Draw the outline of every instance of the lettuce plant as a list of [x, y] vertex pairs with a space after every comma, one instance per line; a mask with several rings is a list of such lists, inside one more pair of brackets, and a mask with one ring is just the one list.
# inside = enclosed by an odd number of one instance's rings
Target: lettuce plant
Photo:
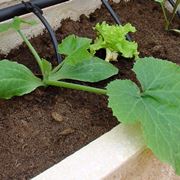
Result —
[[173, 9], [173, 11], [171, 17], [168, 17], [167, 12], [165, 6], [165, 0], [154, 0], [159, 3], [162, 9], [165, 21], [165, 30], [172, 31], [176, 31], [174, 32], [180, 33], [180, 30], [176, 29], [171, 29], [170, 27], [175, 16], [177, 9], [178, 11], [178, 7], [180, 4], [180, 0], [176, 0], [175, 5]]
[[28, 68], [21, 64], [7, 60], [0, 61], [0, 98], [8, 99], [14, 96], [20, 96], [31, 92], [40, 86], [54, 86], [62, 88], [69, 88], [99, 94], [106, 95], [109, 101], [108, 106], [112, 109], [113, 115], [117, 117], [118, 121], [128, 124], [135, 124], [139, 123], [146, 143], [147, 147], [151, 149], [158, 158], [162, 161], [171, 164], [179, 176], [180, 174], [180, 115], [180, 67], [172, 62], [151, 57], [147, 57], [139, 59], [135, 62], [133, 70], [136, 75], [139, 82], [139, 86], [129, 80], [115, 80], [109, 83], [105, 89], [91, 87], [63, 81], [65, 79], [70, 79], [89, 82], [97, 82], [103, 79], [105, 79], [117, 73], [118, 71], [113, 65], [91, 55], [88, 50], [91, 40], [86, 38], [79, 38], [73, 35], [66, 38], [63, 41], [59, 46], [60, 51], [67, 57], [65, 59], [61, 64], [54, 68], [53, 69], [51, 63], [39, 57], [39, 56], [20, 28], [21, 23], [32, 24], [16, 17], [12, 23], [5, 24], [0, 26], [0, 31], [4, 31], [10, 28], [15, 29], [24, 40], [34, 56], [38, 63], [42, 73], [42, 79], [36, 77]]
[[124, 57], [127, 58], [138, 58], [138, 49], [137, 51], [138, 46], [136, 42], [131, 42], [126, 39], [126, 35], [130, 32], [134, 32], [136, 31], [135, 27], [134, 27], [130, 24], [129, 23], [123, 26], [117, 25], [110, 25], [105, 22], [101, 23], [98, 23], [95, 27], [96, 32], [97, 30], [97, 37], [94, 43], [90, 46], [90, 50], [92, 54], [95, 54], [97, 50], [102, 49], [106, 49], [106, 61], [117, 61], [117, 58], [119, 54]]

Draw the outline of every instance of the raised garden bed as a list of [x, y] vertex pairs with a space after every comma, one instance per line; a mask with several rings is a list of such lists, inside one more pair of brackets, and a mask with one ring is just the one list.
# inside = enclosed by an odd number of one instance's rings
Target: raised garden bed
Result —
[[[0, 150], [1, 165], [0, 170], [0, 179], [27, 179], [40, 173], [55, 164], [100, 136], [118, 124], [117, 120], [113, 117], [111, 112], [107, 107], [107, 97], [72, 90], [52, 88], [44, 89], [40, 88], [28, 95], [14, 98], [8, 101], [1, 100], [0, 123], [0, 139], [1, 143]], [[180, 65], [180, 36], [174, 33], [164, 31], [163, 27], [164, 21], [161, 10], [158, 4], [150, 0], [145, 1], [140, 0], [129, 2], [122, 2], [112, 4], [115, 11], [121, 15], [123, 23], [129, 22], [137, 28], [137, 32], [132, 34], [132, 38], [139, 44], [140, 57], [153, 56], [159, 58], [168, 59]], [[112, 18], [104, 7], [98, 9], [87, 18], [84, 14], [80, 17], [79, 21], [75, 21], [68, 19], [63, 20], [61, 26], [56, 32], [59, 43], [65, 37], [70, 34], [74, 34], [95, 39], [95, 33], [93, 28], [97, 22], [105, 21], [109, 23], [114, 23]], [[25, 44], [16, 49], [12, 50], [7, 56], [1, 54], [0, 59], [7, 58], [24, 64], [37, 74], [39, 73], [37, 66]], [[55, 64], [56, 63], [52, 46], [47, 33], [42, 34], [30, 40], [42, 58], [50, 60]], [[104, 87], [113, 79], [130, 79], [136, 82], [135, 74], [131, 71], [134, 62], [120, 57], [118, 63], [112, 63], [120, 69], [119, 74], [108, 80], [97, 84], [87, 84], [97, 87]], [[175, 18], [173, 25], [178, 28], [180, 24], [179, 18]], [[99, 56], [104, 57], [104, 52], [101, 52]]]

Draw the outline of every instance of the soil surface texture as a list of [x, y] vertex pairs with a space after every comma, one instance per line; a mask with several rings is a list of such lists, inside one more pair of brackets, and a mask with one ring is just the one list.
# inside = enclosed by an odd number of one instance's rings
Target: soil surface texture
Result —
[[[73, 90], [53, 88], [50, 87], [45, 89], [41, 88], [30, 94], [22, 97], [16, 97], [8, 101], [0, 100], [0, 180], [8, 180], [12, 179], [21, 180], [32, 178], [47, 169], [108, 131], [118, 124], [117, 120], [113, 116], [111, 111], [107, 107], [107, 97]], [[130, 35], [139, 45], [140, 57], [153, 56], [159, 58], [167, 59], [180, 65], [180, 35], [164, 31], [164, 21], [161, 9], [158, 4], [150, 0], [133, 0], [127, 3], [121, 2], [112, 4], [113, 8], [121, 17], [123, 24], [129, 22], [137, 28], [137, 32]], [[100, 10], [99, 8], [87, 18], [84, 14], [80, 17], [79, 21], [75, 22], [69, 19], [64, 20], [61, 27], [56, 32], [59, 43], [65, 37], [70, 34], [74, 34], [95, 39], [95, 33], [93, 28], [97, 22], [107, 21], [113, 25], [114, 21], [103, 5]], [[6, 58], [22, 63], [32, 69], [33, 72], [37, 74], [39, 73], [36, 63], [25, 44], [11, 51]], [[55, 64], [54, 52], [48, 35], [45, 31], [44, 34], [31, 39], [32, 43], [41, 56]], [[133, 66], [133, 60], [120, 58], [118, 63], [114, 63], [115, 66], [119, 67], [120, 71], [118, 75], [108, 80], [96, 84], [87, 84], [98, 87], [105, 87], [110, 80], [118, 78], [121, 79], [129, 79], [136, 81], [135, 76], [131, 70]], [[173, 22], [173, 27], [180, 28], [180, 20], [177, 16]], [[104, 57], [104, 52], [100, 52], [100, 56]], [[0, 55], [0, 59], [4, 59], [5, 55]]]

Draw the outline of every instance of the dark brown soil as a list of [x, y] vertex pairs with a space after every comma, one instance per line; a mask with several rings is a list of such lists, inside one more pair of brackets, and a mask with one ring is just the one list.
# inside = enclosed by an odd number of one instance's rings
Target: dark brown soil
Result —
[[[13, 179], [28, 179], [40, 173], [103, 134], [108, 131], [118, 123], [112, 115], [111, 111], [107, 108], [107, 101], [106, 97], [73, 90], [50, 88], [46, 89], [39, 89], [32, 93], [23, 97], [17, 97], [7, 101], [0, 100], [0, 160], [0, 179], [6, 180]], [[128, 22], [132, 23], [138, 30], [132, 37], [138, 42], [141, 57], [148, 56], [154, 56], [160, 58], [168, 59], [180, 65], [180, 36], [164, 31], [163, 27], [164, 21], [160, 8], [157, 4], [150, 0], [133, 0], [126, 4], [122, 2], [118, 4], [113, 4], [113, 7], [121, 16], [123, 23]], [[70, 34], [75, 34], [92, 38], [95, 38], [95, 34], [92, 28], [97, 22], [105, 21], [112, 23], [114, 22], [104, 7], [100, 8], [88, 18], [82, 14], [78, 23], [68, 19], [63, 21], [62, 26], [56, 33], [59, 41], [66, 36]], [[42, 57], [55, 62], [53, 49], [47, 33], [31, 40], [32, 43]], [[36, 73], [38, 72], [34, 59], [24, 44], [17, 49], [11, 51], [7, 58], [20, 62], [28, 66]], [[120, 68], [120, 72], [118, 76], [111, 78], [130, 79], [135, 80], [135, 77], [131, 70], [133, 64], [132, 60], [126, 60], [121, 57], [119, 62], [114, 64]], [[173, 26], [180, 28], [180, 21], [177, 17], [174, 22]], [[95, 86], [104, 87], [110, 81], [103, 81]], [[4, 56], [0, 55], [1, 60]]]

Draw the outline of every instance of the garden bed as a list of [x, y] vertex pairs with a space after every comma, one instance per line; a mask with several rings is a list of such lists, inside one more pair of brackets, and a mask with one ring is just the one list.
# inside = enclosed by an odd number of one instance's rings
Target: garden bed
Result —
[[[111, 129], [118, 124], [116, 120], [112, 115], [111, 111], [107, 107], [107, 102], [106, 97], [73, 90], [51, 88], [43, 89], [40, 88], [33, 93], [22, 97], [18, 97], [8, 101], [0, 101], [1, 108], [0, 115], [0, 139], [1, 143], [0, 148], [0, 156], [1, 160], [0, 173], [0, 179], [27, 179], [36, 175], [55, 164], [79, 149]], [[137, 0], [127, 3], [121, 2], [113, 5], [114, 10], [121, 15], [123, 23], [129, 22], [137, 28], [137, 32], [132, 35], [133, 39], [139, 44], [140, 57], [151, 56], [170, 60], [180, 65], [180, 36], [175, 34], [164, 31], [164, 20], [159, 5], [150, 0]], [[103, 7], [98, 9], [88, 17], [82, 15], [79, 21], [75, 22], [69, 19], [64, 20], [61, 27], [56, 32], [59, 43], [65, 37], [70, 34], [95, 38], [95, 33], [92, 28], [98, 22], [106, 21], [110, 23], [114, 22], [106, 9]], [[26, 45], [21, 45], [19, 48], [11, 51], [6, 58], [15, 60], [24, 64], [31, 68], [37, 75], [38, 73], [36, 64]], [[42, 57], [51, 60], [55, 63], [54, 52], [48, 35], [45, 32], [44, 34], [32, 39], [32, 43]], [[120, 69], [120, 73], [112, 79], [129, 79], [136, 81], [135, 77], [131, 70], [134, 61], [121, 58], [119, 58], [119, 62], [114, 64]], [[180, 22], [177, 17], [172, 25], [180, 29]], [[109, 81], [103, 81], [95, 86], [102, 87], [106, 86]], [[4, 55], [0, 55], [0, 59], [3, 59]], [[102, 51], [99, 56], [104, 56]]]

